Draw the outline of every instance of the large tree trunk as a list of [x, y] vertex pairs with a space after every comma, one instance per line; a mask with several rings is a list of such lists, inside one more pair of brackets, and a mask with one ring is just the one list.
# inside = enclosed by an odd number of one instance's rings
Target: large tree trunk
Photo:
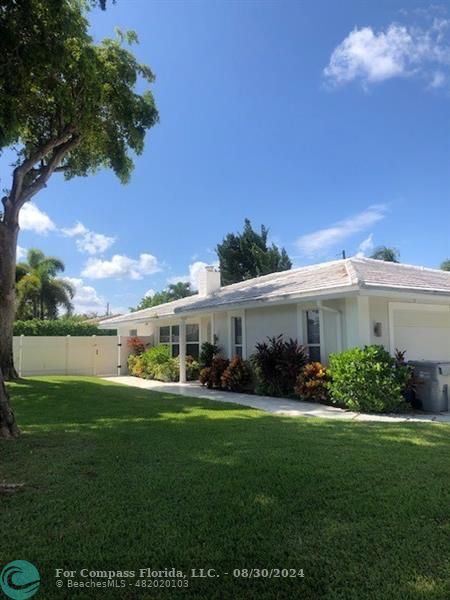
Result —
[[8, 394], [3, 379], [13, 379], [18, 376], [14, 368], [12, 347], [13, 341], [13, 329], [15, 309], [15, 278], [16, 252], [18, 227], [9, 227], [4, 223], [0, 221], [0, 437], [5, 438], [17, 437], [19, 432], [11, 406]]
[[20, 432], [16, 423], [14, 414], [11, 408], [9, 397], [3, 378], [1, 368], [0, 370], [0, 438], [4, 438], [6, 439], [18, 437]]
[[17, 227], [11, 228], [4, 223], [0, 222], [0, 369], [2, 370], [4, 379], [9, 380], [17, 378], [17, 373], [14, 367], [13, 356], [13, 330], [15, 310], [15, 277], [16, 255], [17, 235], [18, 231]]

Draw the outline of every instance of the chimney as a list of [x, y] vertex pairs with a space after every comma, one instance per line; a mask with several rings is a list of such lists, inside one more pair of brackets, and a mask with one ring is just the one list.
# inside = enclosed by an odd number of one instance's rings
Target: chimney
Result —
[[200, 296], [206, 296], [210, 294], [215, 292], [220, 289], [221, 285], [220, 271], [213, 266], [205, 266], [205, 268], [200, 271], [198, 279], [198, 291]]

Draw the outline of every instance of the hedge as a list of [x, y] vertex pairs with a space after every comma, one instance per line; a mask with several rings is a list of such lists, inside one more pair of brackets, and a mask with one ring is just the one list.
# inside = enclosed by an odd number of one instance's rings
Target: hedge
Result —
[[101, 330], [96, 324], [88, 323], [77, 320], [67, 319], [45, 320], [34, 319], [25, 321], [15, 321], [13, 335], [16, 336], [65, 336], [69, 335], [74, 336], [93, 336], [91, 335], [106, 336], [117, 335], [117, 330]]

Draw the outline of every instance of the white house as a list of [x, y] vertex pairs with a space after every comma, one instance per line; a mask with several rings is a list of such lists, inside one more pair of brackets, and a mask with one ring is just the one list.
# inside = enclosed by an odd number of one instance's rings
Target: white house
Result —
[[197, 357], [201, 343], [216, 339], [225, 356], [239, 355], [246, 359], [253, 353], [256, 343], [280, 334], [297, 339], [307, 347], [311, 358], [327, 363], [330, 353], [368, 344], [381, 344], [392, 353], [397, 348], [407, 351], [407, 359], [450, 361], [450, 272], [363, 258], [348, 258], [271, 274], [224, 287], [220, 286], [220, 273], [212, 267], [207, 267], [200, 278], [198, 295], [102, 321], [99, 327], [117, 329], [120, 335], [150, 336], [151, 344], [165, 343], [171, 346], [173, 356], [180, 356], [180, 381], [185, 381], [185, 358], [187, 354]]

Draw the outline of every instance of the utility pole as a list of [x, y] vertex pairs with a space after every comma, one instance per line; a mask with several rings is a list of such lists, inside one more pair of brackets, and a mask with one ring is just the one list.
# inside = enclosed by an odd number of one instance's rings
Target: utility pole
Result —
[[110, 305], [108, 301], [106, 308], [106, 316], [109, 316], [110, 309]]

